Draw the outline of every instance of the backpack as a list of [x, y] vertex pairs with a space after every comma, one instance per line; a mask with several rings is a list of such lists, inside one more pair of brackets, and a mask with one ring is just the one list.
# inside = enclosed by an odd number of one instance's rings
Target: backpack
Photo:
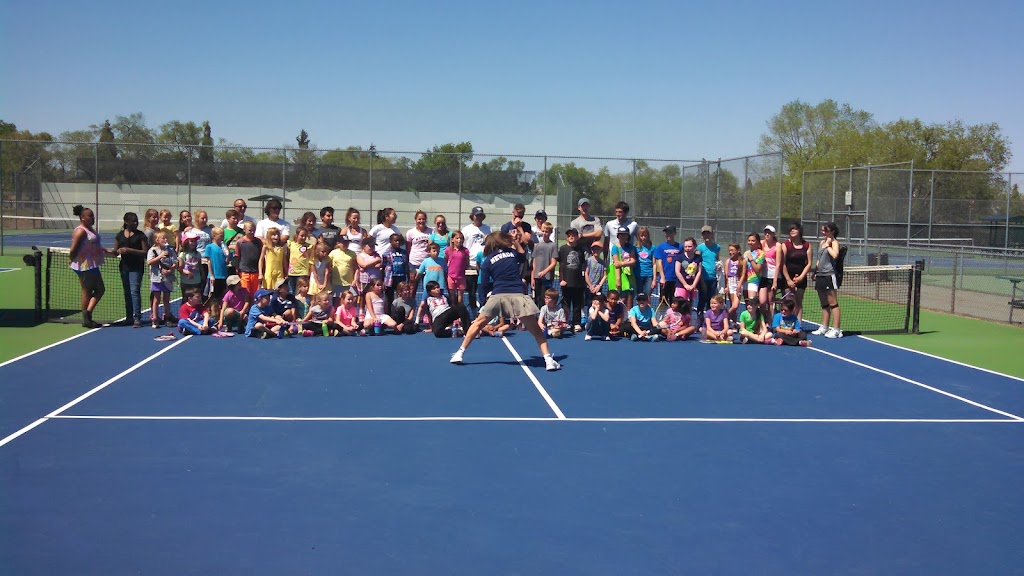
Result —
[[845, 263], [845, 259], [848, 251], [848, 246], [841, 246], [839, 250], [838, 257], [834, 260], [834, 265], [838, 287], [841, 287], [843, 279]]

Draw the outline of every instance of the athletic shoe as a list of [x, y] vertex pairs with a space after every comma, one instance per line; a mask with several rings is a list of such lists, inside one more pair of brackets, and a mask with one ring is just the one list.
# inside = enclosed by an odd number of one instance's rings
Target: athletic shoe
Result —
[[677, 339], [677, 335], [674, 333], [670, 333], [667, 338], [668, 341], [674, 341]]
[[777, 346], [782, 346], [783, 344], [783, 340], [780, 338], [776, 338], [773, 343]]
[[314, 332], [311, 330], [304, 330], [303, 329], [302, 334], [304, 337], [310, 337], [314, 336]]
[[611, 341], [611, 340], [610, 336], [605, 336], [604, 339], [606, 341]]
[[835, 339], [844, 337], [842, 331], [834, 328], [833, 328], [829, 330], [823, 335], [827, 338]]
[[772, 338], [766, 338], [762, 343], [767, 345], [771, 345], [774, 344], [774, 339]]
[[586, 341], [590, 341], [592, 340], [592, 336], [588, 334], [584, 337], [585, 342]]
[[[798, 343], [802, 347], [808, 347], [812, 344], [810, 340], [803, 340]], [[827, 333], [826, 336], [827, 338]]]
[[464, 350], [460, 348], [452, 354], [450, 359], [450, 363], [462, 365], [463, 363], [463, 358]]
[[158, 329], [160, 326], [155, 320], [152, 324], [152, 328], [154, 329]]
[[656, 342], [660, 339], [659, 336], [660, 335], [652, 335], [647, 338], [649, 342]]
[[574, 327], [574, 331], [577, 333], [582, 332], [583, 330], [583, 326], [581, 325], [577, 325]]
[[551, 356], [545, 357], [546, 371], [556, 371], [561, 368], [560, 364]]
[[817, 329], [810, 334], [820, 336], [822, 335], [826, 335], [829, 330], [826, 326], [822, 325]]
[[132, 325], [134, 329], [135, 328], [139, 328], [143, 325], [142, 324], [140, 319], [135, 319]]
[[631, 336], [630, 334], [630, 340], [635, 342], [638, 340], [638, 336], [636, 334], [632, 334]]

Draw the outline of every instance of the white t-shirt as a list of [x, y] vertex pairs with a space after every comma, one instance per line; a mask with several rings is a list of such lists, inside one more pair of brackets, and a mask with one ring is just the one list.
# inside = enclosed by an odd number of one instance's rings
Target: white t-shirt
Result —
[[281, 236], [290, 236], [290, 226], [288, 222], [282, 219], [273, 220], [266, 218], [256, 223], [255, 237], [262, 239], [265, 238], [266, 232], [270, 227], [277, 227]]
[[462, 232], [465, 239], [465, 244], [469, 252], [469, 259], [471, 268], [475, 270], [476, 266], [476, 256], [483, 252], [483, 242], [485, 237], [492, 232], [490, 228], [486, 223], [478, 227], [471, 223], [463, 228]]
[[395, 226], [387, 227], [382, 224], [377, 224], [369, 230], [369, 236], [375, 239], [376, 250], [377, 254], [382, 254], [390, 245], [390, 236], [393, 234], [401, 234], [400, 230]]
[[581, 236], [592, 232], [601, 228], [601, 221], [596, 216], [591, 215], [589, 220], [584, 218], [582, 215], [576, 218], [570, 223], [570, 227], [578, 230]]
[[417, 267], [425, 260], [428, 255], [428, 245], [430, 241], [430, 236], [431, 230], [429, 229], [425, 232], [420, 232], [417, 228], [412, 228], [406, 232], [406, 240], [410, 243], [409, 256], [409, 262], [412, 266]]
[[629, 220], [625, 223], [620, 223], [617, 219], [613, 219], [605, 225], [604, 233], [604, 237], [610, 239], [613, 243], [617, 238], [617, 232], [619, 227], [625, 227], [630, 231], [631, 243], [635, 243], [638, 226], [637, 222], [633, 220]]

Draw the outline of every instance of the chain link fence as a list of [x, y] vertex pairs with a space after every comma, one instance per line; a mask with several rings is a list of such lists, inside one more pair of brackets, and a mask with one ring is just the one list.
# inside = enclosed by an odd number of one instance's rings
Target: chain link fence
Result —
[[219, 223], [238, 197], [250, 203], [248, 215], [260, 219], [263, 202], [273, 196], [284, 201], [283, 218], [298, 221], [306, 211], [318, 215], [321, 208], [328, 205], [343, 213], [349, 206], [359, 210], [364, 228], [375, 224], [377, 211], [389, 206], [398, 212], [398, 228], [413, 227], [416, 210], [426, 211], [431, 226], [435, 214], [445, 214], [452, 228], [465, 226], [472, 207], [483, 206], [492, 225], [503, 223], [516, 203], [526, 205], [528, 221], [537, 210], [545, 210], [559, 230], [565, 230], [577, 215], [577, 200], [588, 197], [592, 212], [604, 221], [614, 217], [614, 205], [621, 200], [631, 205], [631, 217], [657, 231], [668, 224], [678, 226], [681, 237], [696, 235], [705, 223], [721, 230], [723, 240], [782, 221], [782, 179], [785, 167], [781, 155], [754, 156], [712, 161], [658, 160], [531, 155], [503, 155], [280, 148], [209, 147], [148, 144], [110, 144], [21, 141], [0, 141], [0, 228], [0, 253], [22, 253], [32, 245], [66, 246], [77, 221], [71, 210], [77, 203], [95, 209], [99, 232], [111, 234], [120, 229], [123, 213], [134, 212], [141, 217], [148, 208], [169, 209], [175, 223], [181, 210], [206, 210], [210, 223]]
[[1018, 186], [1024, 177], [1021, 173], [951, 171], [915, 169], [912, 163], [895, 164], [803, 172], [800, 216], [806, 229], [816, 230], [821, 222], [835, 221], [851, 241], [863, 243], [896, 244], [911, 246], [975, 247], [1007, 250], [1024, 248], [1024, 202]]

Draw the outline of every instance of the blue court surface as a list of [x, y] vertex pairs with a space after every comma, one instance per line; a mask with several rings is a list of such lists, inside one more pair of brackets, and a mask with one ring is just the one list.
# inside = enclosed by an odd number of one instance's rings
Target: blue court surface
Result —
[[156, 331], [109, 327], [0, 366], [0, 573], [25, 574], [1024, 574], [1024, 381], [924, 356], [859, 337], [816, 341], [811, 349], [684, 343], [585, 342], [580, 336], [551, 342], [564, 370], [548, 374], [528, 333], [479, 340], [467, 351], [465, 367], [447, 363], [456, 343], [427, 335], [269, 340], [199, 337], [153, 342]]

